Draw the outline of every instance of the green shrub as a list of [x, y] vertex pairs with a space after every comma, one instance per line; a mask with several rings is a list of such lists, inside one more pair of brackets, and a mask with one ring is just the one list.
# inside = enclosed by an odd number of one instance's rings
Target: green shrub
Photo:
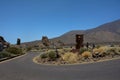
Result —
[[48, 57], [46, 53], [44, 53], [40, 55], [40, 58], [43, 59]]
[[56, 60], [57, 56], [56, 52], [52, 51], [51, 51], [46, 54], [48, 54], [48, 58], [53, 61]]
[[32, 50], [32, 47], [28, 47], [27, 46], [26, 51], [28, 51]]
[[84, 52], [88, 50], [85, 48], [80, 48], [79, 53], [80, 54], [84, 53]]
[[18, 55], [23, 54], [23, 53], [22, 49], [15, 47], [10, 47], [6, 49], [6, 51], [11, 53], [14, 54]]
[[0, 52], [0, 58], [11, 57], [13, 55], [10, 53], [5, 51], [1, 51], [3, 52]]

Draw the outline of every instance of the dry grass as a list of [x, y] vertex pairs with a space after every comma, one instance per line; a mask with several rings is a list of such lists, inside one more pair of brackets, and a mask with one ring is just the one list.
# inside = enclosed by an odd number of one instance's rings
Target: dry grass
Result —
[[113, 47], [103, 46], [105, 47], [101, 47], [97, 49], [98, 48], [93, 49], [93, 55], [96, 54], [98, 54], [102, 56], [110, 55], [114, 56], [115, 55], [120, 55], [120, 47]]
[[109, 47], [110, 48], [106, 51], [111, 55], [120, 55], [120, 47]]
[[76, 63], [78, 60], [79, 59], [78, 54], [72, 53], [73, 52], [69, 52], [65, 53], [63, 56], [62, 54], [62, 59], [67, 62], [70, 63]]
[[109, 58], [120, 56], [120, 47], [112, 47], [105, 46], [97, 48], [96, 48], [92, 50], [91, 48], [91, 50], [87, 50], [87, 51], [83, 49], [80, 53], [75, 53], [71, 52], [71, 48], [56, 49], [58, 50], [58, 53], [59, 57], [57, 57], [55, 53], [55, 49], [50, 49], [45, 51], [46, 54], [42, 54], [40, 57], [39, 61], [41, 61], [43, 63], [47, 63], [54, 64], [52, 63], [59, 64], [67, 64], [78, 63], [82, 61], [98, 60], [100, 59]]
[[58, 53], [61, 55], [65, 53], [63, 49], [58, 49]]
[[63, 48], [64, 53], [65, 52], [68, 52], [72, 49], [70, 48]]
[[87, 51], [86, 51], [82, 53], [82, 57], [87, 58], [93, 57], [92, 56], [91, 52]]
[[106, 46], [102, 47], [93, 49], [93, 54], [100, 54], [106, 52], [108, 49], [108, 47]]

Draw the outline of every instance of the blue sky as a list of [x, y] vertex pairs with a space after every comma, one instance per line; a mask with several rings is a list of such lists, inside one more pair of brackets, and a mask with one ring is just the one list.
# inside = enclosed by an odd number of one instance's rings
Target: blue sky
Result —
[[50, 38], [57, 37], [65, 33], [66, 32], [73, 30], [84, 30], [94, 28], [102, 24], [113, 21], [119, 19], [120, 19], [120, 0], [0, 0], [0, 35], [4, 37], [7, 41], [13, 44], [16, 43], [16, 39], [19, 38], [21, 38], [22, 42], [34, 41], [35, 40], [40, 40], [42, 36], [47, 36]]

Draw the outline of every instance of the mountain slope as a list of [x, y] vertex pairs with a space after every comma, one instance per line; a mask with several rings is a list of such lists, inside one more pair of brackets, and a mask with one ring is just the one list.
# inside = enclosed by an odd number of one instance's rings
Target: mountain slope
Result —
[[[104, 24], [92, 29], [88, 30], [83, 30], [85, 31], [81, 30], [74, 30], [66, 33], [58, 37], [51, 39], [49, 39], [53, 42], [61, 41], [62, 42], [66, 44], [75, 44], [75, 35], [78, 34], [84, 34], [84, 43], [88, 42], [91, 43], [100, 43], [111, 42], [109, 43], [116, 42], [120, 42], [120, 19], [118, 20]], [[42, 42], [39, 40], [35, 41], [34, 41], [26, 43], [24, 44], [31, 45], [37, 45]]]
[[56, 40], [60, 40], [65, 43], [68, 44], [72, 44], [73, 43], [74, 45], [75, 41], [75, 35], [78, 34], [84, 34], [84, 42], [86, 43], [87, 42], [96, 43], [111, 42], [120, 42], [120, 20], [115, 20], [117, 21], [110, 22], [102, 25], [96, 28], [88, 30], [82, 31], [80, 30], [76, 30], [68, 32], [65, 34], [64, 34], [61, 36], [57, 38], [54, 39]]
[[74, 30], [69, 32], [68, 32], [59, 37], [52, 39], [52, 40], [56, 42], [57, 41], [59, 40], [66, 44], [73, 44], [75, 41], [75, 34], [83, 34], [85, 32], [81, 30]]

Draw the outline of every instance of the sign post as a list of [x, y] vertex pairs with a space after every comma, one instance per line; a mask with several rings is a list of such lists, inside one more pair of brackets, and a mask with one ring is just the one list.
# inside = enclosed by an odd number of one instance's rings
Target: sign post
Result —
[[81, 34], [76, 34], [76, 50], [79, 50], [82, 46], [83, 48], [83, 34], [79, 35]]

